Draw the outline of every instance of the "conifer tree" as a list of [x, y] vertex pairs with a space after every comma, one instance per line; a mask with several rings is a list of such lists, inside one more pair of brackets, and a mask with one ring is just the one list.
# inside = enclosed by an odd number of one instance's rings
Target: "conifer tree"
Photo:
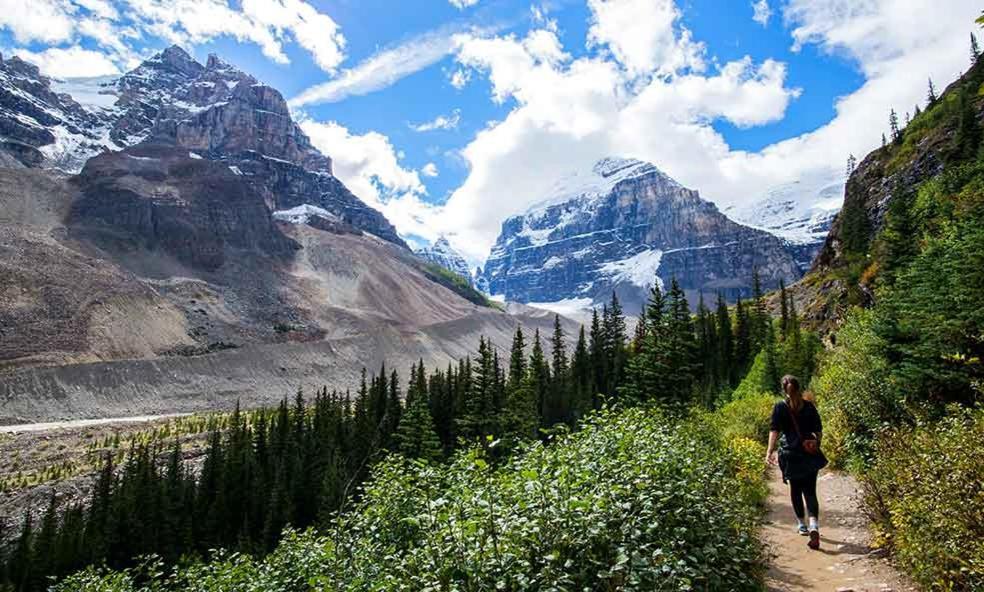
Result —
[[889, 123], [892, 140], [897, 143], [901, 140], [901, 132], [899, 127], [898, 117], [893, 107], [890, 111]]
[[409, 458], [414, 458], [432, 461], [440, 460], [441, 452], [441, 443], [435, 431], [433, 421], [428, 404], [424, 397], [415, 394], [411, 399], [408, 393], [408, 406], [401, 419], [395, 438], [400, 452]]
[[857, 162], [855, 157], [853, 153], [848, 156], [846, 168], [846, 173], [845, 177], [849, 178], [854, 171], [856, 167]]
[[[607, 364], [604, 337], [597, 309], [593, 309], [591, 326], [590, 330], [589, 351], [593, 372], [592, 407], [596, 409], [600, 407], [600, 400], [599, 396], [605, 388], [608, 379], [606, 370]], [[603, 316], [607, 316], [607, 307], [603, 307]]]
[[607, 382], [605, 388], [605, 394], [610, 396], [615, 393], [623, 374], [626, 357], [625, 347], [626, 341], [626, 324], [622, 308], [614, 290], [608, 307], [604, 309], [605, 313], [602, 320], [602, 330], [604, 335], [606, 359], [606, 374]]
[[775, 331], [771, 320], [767, 326], [766, 340], [763, 346], [763, 350], [765, 355], [765, 373], [769, 388], [771, 392], [778, 392], [780, 379], [780, 364]]
[[719, 291], [716, 309], [716, 317], [718, 341], [718, 356], [721, 361], [721, 367], [720, 384], [725, 385], [733, 385], [737, 380], [737, 373], [735, 365], [735, 353], [734, 334], [730, 314], [724, 296]]
[[580, 327], [578, 340], [571, 360], [571, 386], [573, 394], [572, 410], [575, 421], [584, 416], [592, 407], [593, 383], [593, 376], [591, 360], [586, 338], [584, 326]]
[[549, 367], [544, 355], [538, 328], [535, 332], [529, 366], [529, 386], [533, 399], [536, 403], [537, 415], [540, 422], [540, 427], [551, 427], [544, 422], [545, 412], [545, 403], [548, 399], [551, 379]]
[[559, 315], [555, 315], [553, 333], [551, 339], [552, 354], [551, 375], [551, 381], [543, 411], [545, 425], [552, 425], [569, 421], [570, 417], [570, 391], [566, 349], [563, 331], [560, 322]]
[[525, 338], [521, 326], [517, 326], [516, 332], [513, 339], [511, 347], [509, 369], [509, 374], [507, 384], [508, 388], [518, 388], [521, 384], [527, 373], [525, 346]]
[[936, 101], [937, 99], [936, 91], [931, 77], [928, 81], [927, 102], [927, 108], [932, 106]]
[[689, 307], [685, 294], [677, 281], [673, 278], [669, 295], [669, 312], [667, 340], [667, 363], [670, 369], [668, 387], [670, 396], [674, 399], [680, 401], [685, 401], [690, 399], [693, 393], [694, 382], [697, 372], [695, 353], [696, 346]]
[[752, 320], [749, 314], [749, 305], [745, 303], [739, 298], [736, 304], [735, 323], [735, 356], [736, 372], [739, 377], [747, 371], [752, 362], [754, 355]]
[[619, 389], [619, 396], [628, 400], [640, 402], [658, 398], [668, 398], [669, 376], [671, 369], [668, 365], [667, 352], [667, 334], [669, 330], [667, 304], [657, 279], [650, 287], [650, 293], [640, 323], [646, 323], [645, 337], [639, 352], [630, 359], [626, 371], [626, 377]]
[[957, 101], [957, 108], [959, 116], [957, 131], [954, 137], [953, 146], [949, 160], [953, 162], [972, 160], [976, 157], [980, 147], [982, 138], [982, 132], [973, 103], [972, 93], [965, 84], [960, 89]]
[[780, 296], [781, 308], [780, 325], [782, 337], [785, 338], [790, 327], [789, 319], [788, 296], [784, 280], [780, 278]]
[[977, 39], [974, 33], [972, 31], [970, 34], [970, 45], [971, 65], [975, 66], [980, 56], [980, 51]]

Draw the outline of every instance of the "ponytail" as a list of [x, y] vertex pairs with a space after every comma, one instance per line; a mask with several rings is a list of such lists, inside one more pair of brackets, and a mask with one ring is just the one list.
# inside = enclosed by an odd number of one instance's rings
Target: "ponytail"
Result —
[[794, 375], [785, 375], [781, 381], [782, 389], [786, 396], [790, 407], [793, 411], [798, 413], [803, 406], [804, 400], [799, 381]]

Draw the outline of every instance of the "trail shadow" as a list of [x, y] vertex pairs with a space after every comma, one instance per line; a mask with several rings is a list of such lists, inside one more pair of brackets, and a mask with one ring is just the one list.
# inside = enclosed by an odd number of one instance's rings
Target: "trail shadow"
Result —
[[787, 590], [801, 588], [808, 588], [810, 582], [801, 575], [784, 569], [773, 564], [767, 572], [766, 580], [766, 584], [768, 592], [786, 592]]
[[[866, 556], [872, 551], [871, 546], [831, 539], [821, 536], [821, 546], [819, 550], [821, 553], [834, 556], [839, 555], [845, 555]], [[832, 549], [824, 545], [833, 545], [837, 547]]]

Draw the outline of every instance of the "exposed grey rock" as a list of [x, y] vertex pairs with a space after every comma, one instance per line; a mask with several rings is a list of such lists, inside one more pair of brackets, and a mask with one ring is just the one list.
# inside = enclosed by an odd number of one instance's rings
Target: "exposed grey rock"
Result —
[[590, 173], [577, 172], [558, 181], [553, 197], [524, 214], [507, 219], [483, 271], [491, 293], [512, 301], [541, 303], [576, 300], [586, 305], [607, 300], [615, 290], [631, 314], [638, 309], [655, 279], [667, 284], [676, 277], [694, 305], [699, 291], [711, 294], [720, 292], [730, 299], [750, 294], [754, 269], [759, 269], [765, 287], [776, 286], [781, 278], [790, 284], [802, 273], [784, 241], [766, 232], [740, 225], [724, 216], [715, 205], [702, 199], [696, 191], [685, 188], [652, 165], [635, 160], [610, 158], [598, 162]]
[[28, 167], [50, 166], [71, 171], [80, 168], [86, 158], [107, 148], [108, 142], [104, 132], [108, 121], [105, 114], [86, 110], [68, 95], [55, 92], [52, 88], [52, 81], [41, 74], [37, 67], [16, 57], [5, 59], [0, 55], [0, 148], [9, 158], [4, 159], [8, 165], [17, 163]]
[[429, 247], [414, 251], [419, 257], [444, 268], [468, 280], [471, 285], [475, 285], [468, 265], [462, 255], [452, 247], [446, 238], [442, 236]]

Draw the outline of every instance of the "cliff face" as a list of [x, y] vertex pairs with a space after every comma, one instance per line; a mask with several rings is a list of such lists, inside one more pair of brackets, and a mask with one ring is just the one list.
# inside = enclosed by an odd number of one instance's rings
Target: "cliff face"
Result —
[[753, 271], [758, 268], [766, 286], [776, 285], [781, 279], [790, 283], [799, 277], [799, 268], [781, 238], [731, 221], [695, 191], [682, 186], [650, 164], [634, 160], [609, 158], [598, 162], [590, 173], [575, 173], [559, 181], [554, 195], [547, 203], [506, 221], [483, 271], [491, 294], [522, 302], [582, 301], [585, 306], [608, 299], [614, 289], [630, 311], [645, 299], [648, 286], [657, 280], [667, 284], [675, 276], [695, 304], [699, 292], [721, 292], [731, 299], [750, 293]]
[[77, 179], [83, 194], [73, 204], [70, 219], [70, 226], [102, 230], [118, 237], [127, 235], [144, 249], [162, 249], [187, 265], [207, 270], [215, 270], [222, 266], [232, 249], [255, 251], [282, 257], [292, 254], [297, 246], [278, 230], [262, 198], [225, 164], [191, 157], [186, 149], [144, 143], [117, 153], [106, 153], [90, 159]]
[[[945, 174], [949, 170], [974, 161], [976, 154], [962, 154], [959, 145], [962, 126], [981, 128], [984, 123], [984, 98], [978, 93], [984, 77], [984, 59], [953, 83], [906, 126], [899, 131], [899, 136], [866, 156], [851, 174], [845, 187], [843, 207], [836, 217], [810, 272], [792, 289], [803, 319], [814, 327], [824, 330], [835, 329], [851, 305], [869, 305], [875, 302], [880, 270], [879, 235], [885, 226], [886, 216], [893, 201], [903, 194], [916, 194], [924, 183]], [[921, 237], [913, 236], [911, 240], [918, 241]]]
[[105, 129], [107, 122], [102, 113], [87, 110], [68, 95], [56, 92], [52, 87], [52, 81], [40, 73], [37, 67], [15, 57], [4, 59], [0, 55], [0, 164], [7, 166], [26, 166], [35, 167], [46, 165], [71, 170], [79, 167], [87, 155], [101, 150], [106, 146]]

